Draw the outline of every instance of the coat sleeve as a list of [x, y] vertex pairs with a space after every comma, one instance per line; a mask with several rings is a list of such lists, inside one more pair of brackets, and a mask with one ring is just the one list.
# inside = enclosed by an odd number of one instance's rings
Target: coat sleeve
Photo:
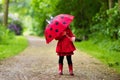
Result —
[[75, 36], [72, 32], [69, 27], [68, 27], [66, 31], [67, 31], [67, 36], [73, 43], [75, 40]]
[[67, 28], [66, 31], [67, 31], [67, 35], [70, 37], [75, 37], [71, 30], [69, 29], [71, 28]]

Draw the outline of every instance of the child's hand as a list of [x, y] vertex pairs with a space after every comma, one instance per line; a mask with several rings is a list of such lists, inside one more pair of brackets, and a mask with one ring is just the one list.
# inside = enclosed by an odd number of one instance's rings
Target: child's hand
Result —
[[66, 35], [66, 31], [65, 30], [62, 34], [62, 36]]
[[75, 41], [75, 37], [72, 37], [71, 40], [72, 41], [74, 42]]
[[73, 43], [75, 41], [75, 37], [70, 37], [67, 35], [66, 35]]

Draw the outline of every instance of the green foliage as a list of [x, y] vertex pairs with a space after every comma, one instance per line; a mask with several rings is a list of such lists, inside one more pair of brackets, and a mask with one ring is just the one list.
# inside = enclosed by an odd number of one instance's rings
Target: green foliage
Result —
[[12, 13], [16, 13], [16, 12], [21, 16], [23, 16], [28, 14], [30, 9], [30, 4], [31, 0], [10, 0], [9, 7], [9, 11]]
[[103, 41], [107, 41], [106, 43], [110, 42], [108, 41], [112, 42], [110, 46], [109, 44], [110, 48], [107, 48], [111, 50], [118, 51], [120, 52], [120, 43], [119, 45], [120, 37], [120, 22], [119, 24], [120, 18], [120, 12], [118, 10], [118, 5], [117, 3], [115, 7], [103, 12], [101, 12], [97, 14], [96, 15], [93, 19], [93, 23], [91, 27], [91, 35], [90, 37], [94, 39], [94, 42], [101, 43]]
[[16, 37], [15, 36], [15, 35], [3, 26], [0, 26], [0, 60], [3, 59], [13, 56], [17, 54], [21, 51], [26, 48], [28, 43], [26, 39], [26, 38], [20, 36]]
[[32, 24], [33, 28], [33, 31], [37, 33], [37, 35], [41, 35], [42, 34], [43, 36], [45, 25], [46, 27], [46, 20], [49, 16], [54, 14], [54, 9], [56, 4], [58, 0], [52, 1], [54, 0], [32, 0], [31, 5], [31, 9], [32, 7], [31, 12], [31, 16], [33, 20], [35, 23], [34, 25], [34, 23]]
[[2, 10], [2, 4], [0, 4], [0, 13]]
[[7, 29], [3, 26], [0, 26], [0, 44], [8, 44], [9, 40], [10, 39], [14, 38], [14, 34]]
[[16, 55], [22, 51], [27, 47], [28, 43], [27, 39], [25, 37], [21, 36], [18, 36], [12, 39], [8, 39], [9, 43], [8, 41], [8, 44], [0, 44], [0, 60], [2, 60]]
[[24, 24], [26, 22], [28, 23], [29, 21], [25, 21], [27, 16], [30, 15], [31, 7], [30, 5], [31, 1], [32, 0], [10, 0], [9, 7], [9, 21], [8, 21], [10, 25], [11, 23], [17, 25], [15, 24], [19, 25], [18, 24], [22, 27], [23, 31], [27, 29], [25, 28], [29, 28], [29, 26]]
[[97, 14], [96, 15], [93, 19], [93, 23], [91, 27], [91, 30], [92, 34], [96, 34], [94, 33], [99, 34], [97, 33], [102, 34], [103, 34], [104, 39], [106, 37], [114, 40], [118, 40], [120, 37], [120, 22], [119, 24], [120, 18], [120, 14], [118, 10], [118, 5], [115, 6], [115, 7], [109, 10], [102, 12], [101, 12]]
[[119, 31], [120, 33], [120, 22], [119, 24], [120, 18], [120, 14], [118, 10], [118, 5], [117, 5], [112, 9], [107, 11], [107, 13], [110, 17], [109, 16], [107, 23], [106, 21], [107, 32], [106, 32], [108, 36], [113, 37], [111, 38], [116, 39], [120, 38]]
[[[67, 14], [71, 14], [75, 16], [75, 19], [72, 25], [71, 26], [74, 31], [74, 32], [78, 38], [80, 38], [85, 35], [88, 35], [89, 31], [89, 24], [91, 23], [91, 19], [99, 10], [101, 5], [101, 1], [91, 0], [93, 1], [83, 0], [54, 0], [56, 1], [50, 0], [32, 0], [31, 5], [32, 6], [30, 10], [30, 13], [32, 17], [33, 21], [35, 21], [35, 24], [32, 24], [33, 28], [33, 32], [34, 30], [38, 35], [43, 34], [44, 29], [46, 25], [46, 21], [44, 20], [48, 19], [48, 17], [52, 15], [52, 16], [56, 16], [56, 15], [64, 13]], [[94, 1], [94, 6], [93, 4]]]
[[118, 4], [116, 4], [115, 7], [108, 10], [105, 9], [108, 9], [102, 6], [99, 13], [98, 13], [94, 16], [90, 25], [90, 36], [89, 34], [90, 40], [81, 42], [82, 43], [76, 43], [76, 47], [81, 50], [91, 55], [96, 58], [101, 60], [102, 62], [106, 64], [110, 67], [115, 68], [119, 73], [120, 71], [120, 57], [119, 59], [120, 55], [119, 53], [120, 51], [120, 22], [119, 24], [120, 18], [120, 13], [118, 9]]
[[120, 43], [118, 42], [114, 42], [109, 41], [105, 40], [107, 41], [103, 41], [100, 43], [95, 44], [97, 43], [93, 43], [93, 40], [88, 40], [90, 41], [84, 41], [80, 43], [81, 42], [76, 42], [75, 45], [79, 50], [83, 51], [92, 56], [98, 59], [110, 67], [117, 69], [115, 70], [119, 72], [120, 72], [120, 56], [119, 52], [113, 51], [115, 50], [110, 50], [111, 45], [113, 45], [115, 43], [115, 44], [118, 43], [120, 46]]
[[89, 34], [89, 28], [90, 30], [89, 26], [91, 22], [91, 18], [98, 12], [99, 12], [99, 11], [101, 4], [99, 0], [95, 1], [97, 0], [91, 0], [93, 1], [89, 0], [91, 1], [85, 0], [59, 0], [58, 4], [56, 6], [56, 10], [55, 8], [56, 14], [66, 13], [67, 14], [71, 14], [75, 16], [75, 19], [73, 23], [72, 27], [74, 30], [74, 32], [77, 38], [83, 38], [81, 37], [85, 36]]
[[120, 52], [120, 40], [117, 40], [113, 42], [112, 41], [111, 45], [109, 49], [113, 51]]

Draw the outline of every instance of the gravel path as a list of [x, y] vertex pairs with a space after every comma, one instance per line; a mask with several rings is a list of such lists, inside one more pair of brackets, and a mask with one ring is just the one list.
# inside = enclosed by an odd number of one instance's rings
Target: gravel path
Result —
[[120, 80], [120, 74], [118, 74], [113, 70], [104, 65], [100, 62], [92, 57], [84, 53], [77, 50], [75, 52], [72, 59], [73, 59], [74, 73], [75, 74], [74, 76], [70, 76], [68, 72], [68, 68], [66, 59], [64, 59], [64, 75], [60, 76], [59, 74], [58, 76], [58, 57], [55, 52], [55, 50], [56, 42], [54, 41], [48, 45], [46, 43], [45, 45], [45, 40], [40, 38], [36, 37], [29, 36], [28, 39], [30, 44], [29, 44], [28, 48], [27, 48], [20, 54], [14, 57], [7, 59], [3, 61], [0, 61], [0, 80]]

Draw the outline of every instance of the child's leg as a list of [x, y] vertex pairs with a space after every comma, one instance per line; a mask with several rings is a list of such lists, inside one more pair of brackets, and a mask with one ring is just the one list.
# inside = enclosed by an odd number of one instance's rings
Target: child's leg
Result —
[[64, 56], [59, 56], [59, 64], [63, 64]]
[[68, 64], [69, 70], [70, 75], [74, 75], [73, 72], [73, 66], [72, 62], [71, 55], [67, 56], [66, 56]]
[[68, 64], [69, 65], [73, 64], [72, 63], [71, 55], [67, 55], [69, 56], [66, 56]]
[[64, 56], [59, 56], [59, 75], [63, 75], [63, 64]]

